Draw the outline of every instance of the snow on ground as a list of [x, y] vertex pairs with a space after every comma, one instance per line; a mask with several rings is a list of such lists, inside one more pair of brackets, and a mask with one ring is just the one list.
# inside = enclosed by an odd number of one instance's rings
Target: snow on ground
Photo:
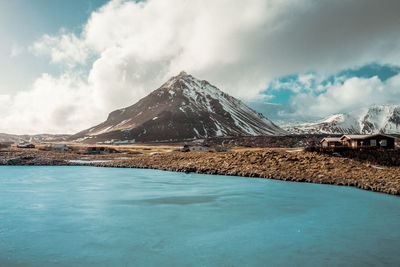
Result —
[[200, 135], [196, 128], [193, 128], [194, 132], [195, 132], [197, 137], [200, 137]]
[[304, 151], [304, 149], [297, 149], [295, 150], [287, 150], [285, 151], [291, 153]]
[[384, 170], [384, 168], [383, 167], [375, 166], [371, 165], [370, 167], [376, 169]]
[[107, 127], [97, 132], [93, 133], [90, 134], [94, 135], [92, 134], [98, 135], [106, 132], [114, 127], [115, 126], [110, 126], [108, 127]]

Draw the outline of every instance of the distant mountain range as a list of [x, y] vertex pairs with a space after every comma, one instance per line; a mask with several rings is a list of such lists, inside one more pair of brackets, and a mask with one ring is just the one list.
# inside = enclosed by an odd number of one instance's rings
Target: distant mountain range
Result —
[[131, 106], [111, 112], [105, 122], [73, 135], [54, 135], [50, 134], [30, 135], [22, 135], [0, 134], [0, 142], [52, 142], [69, 141], [89, 143], [111, 143], [160, 142], [182, 141], [218, 137], [260, 136], [267, 136], [271, 135], [280, 136], [290, 134], [370, 134], [377, 133], [400, 134], [400, 105], [376, 105], [346, 113], [336, 114], [319, 121], [285, 124], [280, 127], [239, 100], [225, 93], [205, 80], [200, 80], [182, 71], [180, 74], [171, 78], [160, 87]]
[[370, 107], [361, 109], [347, 113], [336, 114], [320, 121], [295, 124], [282, 126], [284, 129], [293, 134], [370, 134], [377, 133], [400, 134], [400, 105], [375, 105]]
[[47, 134], [27, 135], [16, 135], [10, 134], [0, 133], [0, 143], [3, 142], [11, 142], [15, 143], [28, 142], [33, 142], [37, 143], [42, 142], [58, 142], [65, 141], [71, 136], [69, 135], [65, 135], [59, 134], [61, 135], [53, 134]]
[[70, 140], [89, 143], [102, 142], [122, 143], [145, 142], [160, 142], [177, 141], [198, 139], [221, 136], [248, 136], [271, 135], [284, 135], [288, 133], [259, 113], [250, 108], [241, 101], [225, 93], [205, 80], [199, 80], [182, 71], [179, 75], [171, 78], [158, 89], [131, 106], [111, 112], [106, 121], [72, 136]]

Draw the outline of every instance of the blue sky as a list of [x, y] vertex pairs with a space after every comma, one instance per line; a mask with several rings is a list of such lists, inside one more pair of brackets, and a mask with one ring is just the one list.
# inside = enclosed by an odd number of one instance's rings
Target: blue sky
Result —
[[[321, 85], [325, 85], [330, 82], [334, 82], [334, 80], [340, 78], [342, 83], [347, 79], [355, 77], [362, 78], [371, 78], [376, 76], [383, 82], [399, 74], [400, 72], [400, 66], [380, 65], [375, 63], [371, 63], [358, 68], [350, 69], [343, 70], [320, 81], [316, 81], [315, 79], [311, 81], [311, 88], [316, 89], [317, 86]], [[299, 80], [299, 74], [293, 74], [277, 78], [276, 81], [280, 83], [287, 84], [286, 86], [279, 87], [279, 91], [275, 85], [275, 81], [271, 83], [265, 91], [262, 92], [265, 94], [271, 96], [270, 102], [274, 104], [287, 104], [292, 96], [296, 95], [296, 92], [293, 91], [293, 83], [305, 90], [304, 86]], [[317, 95], [323, 93], [323, 91], [318, 91], [320, 92], [316, 92]]]
[[160, 86], [165, 80], [183, 70], [201, 79], [205, 79], [230, 94], [241, 99], [273, 120], [281, 121], [314, 119], [374, 104], [394, 104], [400, 101], [400, 86], [400, 2], [396, 0], [315, 1], [311, 0], [191, 0], [152, 0], [139, 2], [126, 0], [14, 0], [0, 2], [0, 113], [3, 118], [0, 122], [0, 132], [19, 133], [72, 133], [89, 127], [104, 120], [110, 111], [130, 105]]
[[[78, 33], [81, 31], [83, 26], [92, 12], [109, 0], [70, 0], [66, 1], [60, 0], [36, 0], [32, 1], [22, 0], [16, 0], [8, 1], [4, 0], [0, 2], [0, 36], [2, 36], [0, 46], [0, 80], [0, 94], [5, 93], [13, 92], [17, 90], [26, 90], [33, 81], [43, 72], [55, 74], [61, 72], [60, 67], [49, 63], [46, 58], [37, 57], [26, 51], [27, 47], [39, 39], [43, 34], [57, 34], [62, 28]], [[20, 50], [15, 53], [22, 53], [18, 56], [10, 57], [10, 54], [13, 49]]]
[[[392, 65], [380, 65], [375, 63], [371, 63], [363, 66], [351, 69], [346, 69], [332, 75], [321, 77], [315, 72], [288, 75], [274, 79], [268, 86], [266, 90], [261, 93], [267, 97], [262, 101], [246, 101], [249, 105], [258, 111], [261, 112], [273, 120], [280, 122], [291, 122], [313, 120], [322, 118], [323, 116], [314, 115], [308, 116], [299, 116], [294, 108], [290, 104], [291, 99], [302, 93], [310, 93], [317, 97], [318, 96], [325, 93], [330, 88], [329, 85], [335, 83], [343, 85], [343, 83], [349, 79], [353, 78], [370, 79], [375, 77], [384, 83], [391, 78], [397, 76], [400, 72], [400, 66]], [[394, 99], [385, 103], [380, 102], [374, 103], [373, 101], [369, 104], [396, 104], [400, 103], [399, 99]], [[311, 75], [306, 84], [300, 80], [303, 75]], [[318, 87], [326, 87], [324, 90], [317, 90]], [[353, 109], [347, 109], [342, 112], [351, 111]], [[290, 116], [295, 113], [297, 116]]]

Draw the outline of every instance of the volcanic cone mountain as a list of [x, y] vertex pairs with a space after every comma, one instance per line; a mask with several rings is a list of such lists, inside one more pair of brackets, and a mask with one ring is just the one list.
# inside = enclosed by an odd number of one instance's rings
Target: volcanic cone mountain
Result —
[[283, 135], [287, 133], [271, 121], [247, 106], [239, 100], [223, 92], [205, 80], [199, 80], [182, 71], [178, 76], [172, 77], [158, 89], [131, 106], [111, 112], [105, 122], [74, 135], [72, 139], [89, 143], [98, 142], [158, 142], [179, 141], [221, 136], [247, 136], [270, 135]]

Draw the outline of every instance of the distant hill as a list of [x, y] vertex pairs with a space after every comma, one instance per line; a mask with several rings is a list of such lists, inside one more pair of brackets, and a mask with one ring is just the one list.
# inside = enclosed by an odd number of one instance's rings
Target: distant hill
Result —
[[400, 105], [376, 105], [358, 110], [352, 112], [333, 115], [321, 121], [296, 124], [282, 126], [284, 129], [293, 134], [363, 134], [383, 133], [392, 134], [400, 134]]
[[13, 142], [17, 143], [22, 142], [33, 142], [37, 143], [44, 142], [57, 142], [66, 141], [70, 136], [71, 135], [51, 134], [47, 134], [27, 135], [16, 135], [10, 134], [0, 133], [0, 142]]
[[106, 121], [98, 125], [71, 136], [70, 140], [89, 143], [100, 142], [114, 142], [118, 143], [141, 142], [161, 142], [190, 140], [221, 136], [248, 136], [271, 135], [284, 135], [288, 133], [259, 113], [250, 108], [241, 101], [225, 93], [206, 81], [197, 79], [182, 71], [178, 76], [172, 77], [158, 89], [131, 106], [111, 112]]

